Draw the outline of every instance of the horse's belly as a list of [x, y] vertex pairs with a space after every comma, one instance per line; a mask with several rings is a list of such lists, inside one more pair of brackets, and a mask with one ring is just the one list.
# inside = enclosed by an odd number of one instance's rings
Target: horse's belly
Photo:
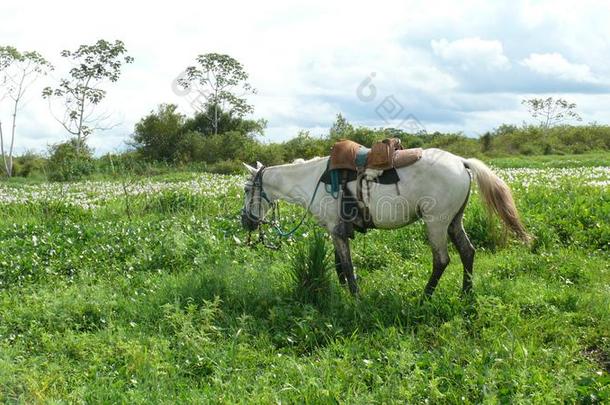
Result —
[[401, 227], [411, 223], [418, 219], [417, 209], [416, 204], [401, 196], [394, 193], [394, 195], [386, 195], [382, 198], [375, 198], [368, 204], [370, 213], [374, 224], [377, 228], [386, 229], [392, 229]]
[[[396, 185], [383, 185], [376, 183], [369, 183], [369, 185], [364, 187], [362, 191], [362, 196], [365, 204], [369, 209], [370, 218], [373, 222], [376, 228], [385, 229], [392, 229], [401, 227], [413, 222], [419, 218], [417, 208], [417, 199], [413, 200], [407, 197], [412, 193], [405, 193], [403, 186], [401, 191], [398, 191]], [[348, 185], [353, 195], [357, 195], [357, 192], [354, 181]]]

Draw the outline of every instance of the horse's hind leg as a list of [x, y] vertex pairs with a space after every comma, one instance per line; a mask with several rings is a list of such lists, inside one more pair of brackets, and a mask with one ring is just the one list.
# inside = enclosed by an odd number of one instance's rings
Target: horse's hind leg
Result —
[[459, 211], [453, 219], [448, 228], [448, 232], [451, 239], [458, 251], [463, 265], [463, 293], [469, 293], [472, 289], [473, 261], [474, 263], [475, 250], [470, 241], [463, 227], [463, 213], [468, 200], [466, 197], [466, 200]]
[[431, 221], [426, 223], [428, 239], [432, 249], [433, 259], [433, 268], [432, 273], [424, 291], [426, 296], [431, 296], [433, 293], [444, 271], [449, 263], [449, 258], [447, 244], [447, 222]]

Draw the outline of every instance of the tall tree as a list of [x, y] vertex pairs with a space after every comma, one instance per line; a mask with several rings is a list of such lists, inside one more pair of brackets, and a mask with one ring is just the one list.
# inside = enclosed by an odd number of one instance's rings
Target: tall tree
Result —
[[526, 106], [532, 118], [539, 120], [540, 126], [545, 129], [547, 129], [565, 122], [571, 120], [581, 121], [582, 119], [576, 111], [576, 103], [571, 103], [561, 98], [556, 99], [552, 97], [545, 98], [547, 99], [540, 98], [522, 99], [522, 104]]
[[55, 117], [68, 133], [74, 136], [77, 140], [77, 145], [84, 145], [88, 137], [96, 130], [109, 129], [105, 121], [109, 116], [95, 115], [95, 109], [106, 96], [106, 91], [102, 87], [109, 82], [116, 82], [120, 77], [123, 64], [133, 63], [133, 58], [129, 56], [123, 42], [118, 40], [111, 42], [104, 40], [98, 40], [94, 45], [82, 45], [75, 51], [63, 50], [61, 56], [71, 61], [73, 65], [67, 77], [63, 78], [55, 88], [47, 87], [43, 91], [43, 97], [50, 101], [54, 98], [62, 99], [64, 112], [61, 118]]
[[346, 139], [350, 137], [354, 130], [354, 128], [341, 113], [336, 115], [336, 118], [329, 131], [329, 137], [333, 140]]
[[10, 131], [8, 148], [5, 150], [5, 141], [2, 129], [2, 123], [0, 119], [0, 152], [2, 155], [4, 170], [8, 177], [12, 176], [13, 170], [13, 154], [17, 124], [17, 118], [21, 102], [26, 92], [36, 79], [52, 70], [53, 66], [38, 53], [34, 51], [20, 52], [16, 48], [9, 46], [0, 46], [0, 100], [7, 98], [11, 101], [11, 111], [12, 123]]
[[207, 113], [214, 129], [214, 134], [218, 134], [221, 110], [240, 118], [253, 111], [253, 106], [248, 104], [247, 95], [256, 93], [255, 89], [248, 83], [248, 75], [240, 62], [226, 54], [209, 53], [197, 56], [197, 65], [188, 67], [178, 82], [183, 88], [197, 91], [197, 97], [193, 103], [195, 108]]

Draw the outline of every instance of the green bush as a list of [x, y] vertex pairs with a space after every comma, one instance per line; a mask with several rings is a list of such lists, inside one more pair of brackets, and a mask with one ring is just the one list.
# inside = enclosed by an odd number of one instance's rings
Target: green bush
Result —
[[174, 155], [174, 161], [182, 164], [201, 161], [211, 161], [219, 151], [218, 148], [213, 145], [213, 140], [204, 138], [202, 134], [194, 131], [190, 131], [179, 137]]
[[245, 151], [236, 158], [241, 161], [252, 163], [259, 161], [267, 166], [280, 164], [292, 161], [293, 159], [287, 157], [286, 154], [290, 152], [286, 149], [283, 144], [269, 143], [271, 144], [256, 144], [250, 149]]
[[[256, 136], [264, 133], [265, 121], [248, 120], [220, 110], [221, 118], [217, 129], [210, 126], [210, 111], [199, 113], [189, 119], [178, 113], [175, 105], [161, 105], [157, 112], [152, 112], [137, 124], [133, 144], [145, 159], [157, 161], [165, 161], [171, 164], [189, 164], [193, 162], [204, 162], [208, 164], [230, 161], [240, 161], [252, 163], [260, 161], [266, 165], [273, 165], [291, 162], [298, 158], [308, 159], [317, 156], [328, 156], [333, 143], [341, 139], [348, 139], [367, 146], [387, 137], [399, 137], [406, 148], [440, 148], [464, 157], [499, 157], [509, 155], [549, 155], [580, 154], [608, 150], [610, 146], [610, 126], [591, 124], [583, 126], [566, 125], [549, 128], [533, 125], [518, 126], [503, 124], [494, 130], [486, 133], [479, 139], [460, 133], [423, 132], [411, 133], [399, 128], [378, 128], [358, 127], [351, 124], [340, 113], [325, 136], [315, 137], [304, 131], [284, 142], [263, 142]], [[225, 169], [227, 163], [222, 163], [218, 166]]]
[[221, 161], [207, 166], [206, 170], [213, 173], [224, 174], [243, 174], [244, 170], [242, 163], [237, 161], [231, 160], [224, 160], [226, 161]]
[[48, 171], [49, 179], [53, 181], [70, 181], [77, 180], [92, 173], [94, 168], [94, 163], [91, 149], [85, 144], [75, 139], [65, 142], [56, 144], [51, 146], [49, 150], [50, 156], [48, 163]]
[[33, 152], [28, 151], [24, 154], [15, 158], [13, 164], [13, 175], [21, 177], [43, 177], [45, 173], [46, 160], [41, 156]]
[[330, 294], [330, 268], [331, 262], [325, 234], [316, 230], [310, 238], [298, 245], [292, 261], [291, 272], [291, 277], [293, 281], [294, 294], [297, 299], [302, 302], [319, 306], [327, 304]]
[[95, 160], [95, 172], [113, 176], [120, 175], [130, 175], [128, 174], [145, 175], [156, 174], [156, 171], [152, 173], [151, 172], [154, 167], [167, 167], [167, 163], [162, 162], [152, 163], [145, 160], [139, 152], [135, 151], [129, 151], [117, 154], [108, 153]]
[[467, 137], [462, 134], [450, 134], [437, 137], [425, 145], [428, 147], [433, 147], [442, 149], [458, 155], [467, 157], [478, 156], [480, 153], [480, 145], [477, 139]]
[[306, 131], [302, 131], [295, 137], [289, 140], [283, 144], [285, 151], [285, 159], [288, 161], [293, 161], [298, 158], [309, 159], [318, 156], [324, 156], [328, 154], [330, 146], [330, 142], [323, 142], [322, 139], [313, 137]]
[[522, 160], [518, 164], [541, 166], [573, 166], [573, 154], [588, 154], [587, 166], [607, 165], [605, 155], [610, 148], [610, 126], [594, 124], [578, 126], [566, 125], [548, 128], [532, 125], [517, 126], [504, 124], [477, 139], [458, 133], [410, 133], [398, 128], [377, 129], [353, 126], [339, 115], [327, 135], [317, 137], [304, 132], [284, 142], [267, 142], [256, 136], [262, 134], [264, 122], [223, 115], [221, 133], [215, 134], [209, 128], [205, 114], [198, 114], [192, 119], [179, 113], [175, 105], [162, 105], [138, 123], [131, 144], [136, 149], [118, 154], [108, 154], [93, 160], [90, 149], [83, 146], [81, 155], [77, 157], [75, 140], [51, 146], [49, 160], [30, 152], [14, 158], [14, 177], [47, 177], [55, 181], [75, 180], [93, 174], [114, 176], [118, 174], [149, 175], [167, 173], [176, 169], [213, 172], [226, 174], [243, 173], [241, 162], [254, 164], [257, 160], [268, 166], [291, 162], [298, 158], [308, 159], [317, 156], [327, 156], [334, 142], [340, 139], [350, 139], [367, 146], [386, 137], [399, 137], [404, 147], [439, 148], [465, 157], [494, 158], [493, 164], [514, 166], [514, 158], [506, 159], [511, 156], [539, 156], [535, 159]]
[[489, 213], [481, 203], [480, 198], [472, 198], [469, 204], [468, 210], [464, 219], [464, 226], [468, 233], [470, 240], [476, 248], [483, 248], [491, 251], [495, 251], [507, 244], [507, 235], [500, 222], [496, 216]]
[[156, 160], [169, 161], [173, 159], [186, 117], [177, 111], [178, 107], [173, 104], [160, 104], [156, 111], [152, 111], [138, 122], [135, 127], [132, 143], [145, 158], [152, 160]]

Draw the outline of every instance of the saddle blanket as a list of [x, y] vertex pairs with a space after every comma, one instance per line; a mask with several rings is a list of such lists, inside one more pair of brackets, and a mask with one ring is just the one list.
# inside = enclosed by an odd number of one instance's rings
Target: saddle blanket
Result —
[[[400, 181], [398, 174], [395, 168], [382, 171], [382, 172], [379, 176], [375, 177], [373, 181], [383, 185], [395, 184]], [[338, 170], [333, 170], [327, 169], [321, 177], [321, 181], [325, 184], [333, 184], [331, 173], [335, 172], [339, 175], [338, 179], [341, 183], [341, 175]], [[347, 175], [347, 182], [357, 181], [357, 172], [353, 171], [346, 171]]]

